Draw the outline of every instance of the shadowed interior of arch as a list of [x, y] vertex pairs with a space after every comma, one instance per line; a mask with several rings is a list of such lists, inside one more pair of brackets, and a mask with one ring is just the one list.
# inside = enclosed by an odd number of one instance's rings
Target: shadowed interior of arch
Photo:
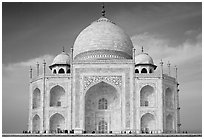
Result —
[[152, 86], [148, 85], [147, 85], [143, 87], [142, 88], [140, 92], [140, 106], [151, 107], [155, 106], [155, 97], [154, 88]]
[[62, 68], [60, 68], [58, 73], [61, 74], [65, 73], [64, 69]]
[[[119, 131], [120, 126], [120, 122], [118, 122], [120, 118], [120, 111], [121, 109], [119, 101], [120, 99], [117, 92], [117, 89], [113, 86], [109, 84], [102, 81], [102, 82], [96, 84], [89, 88], [86, 93], [85, 98], [85, 129], [87, 133], [91, 133], [93, 131], [102, 133], [106, 133], [110, 128], [113, 130], [117, 130]], [[99, 122], [103, 121], [104, 125], [101, 123]]]
[[173, 123], [173, 116], [170, 114], [169, 113], [166, 117], [166, 128], [167, 132], [169, 132], [173, 131], [174, 128], [172, 127], [174, 126]]
[[40, 106], [40, 101], [41, 103], [40, 99], [41, 101], [40, 94], [40, 90], [41, 89], [37, 88], [33, 91], [33, 106], [32, 107], [33, 109], [41, 107]]
[[33, 126], [32, 124], [33, 128], [33, 131], [36, 132], [40, 131], [40, 119], [39, 115], [36, 114], [33, 118]]
[[155, 124], [156, 120], [155, 122], [155, 118], [154, 115], [150, 113], [148, 113], [144, 114], [141, 118], [141, 131], [144, 133], [149, 133], [155, 130], [156, 129]]
[[54, 87], [50, 90], [50, 107], [57, 107], [64, 106], [65, 96], [65, 92], [64, 88], [58, 85]]
[[172, 108], [173, 106], [173, 93], [171, 89], [169, 88], [168, 87], [165, 91], [165, 102], [166, 108]]
[[61, 114], [57, 113], [56, 113], [50, 117], [50, 131], [53, 132], [57, 132], [59, 130], [64, 130], [65, 128], [65, 119]]

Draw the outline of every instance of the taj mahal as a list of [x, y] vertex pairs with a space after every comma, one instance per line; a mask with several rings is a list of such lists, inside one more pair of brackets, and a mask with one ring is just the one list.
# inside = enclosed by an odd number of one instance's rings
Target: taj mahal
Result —
[[[30, 74], [29, 101], [29, 107], [28, 130], [34, 133], [59, 133], [85, 134], [89, 133], [100, 134], [109, 134], [113, 133], [122, 134], [126, 133], [145, 134], [180, 133], [179, 97], [179, 93], [177, 77], [171, 77], [170, 74], [164, 74], [163, 69], [163, 62], [161, 61], [159, 65], [155, 65], [151, 56], [142, 49], [137, 50], [133, 44], [129, 36], [115, 23], [106, 17], [104, 8], [101, 17], [83, 29], [77, 37], [68, 55], [64, 50], [55, 57], [51, 65], [48, 65], [52, 73], [48, 75], [45, 69], [47, 66], [45, 60], [43, 63], [43, 71], [41, 76], [38, 68], [36, 77], [33, 76], [31, 67]], [[136, 55], [136, 51], [141, 53]]]

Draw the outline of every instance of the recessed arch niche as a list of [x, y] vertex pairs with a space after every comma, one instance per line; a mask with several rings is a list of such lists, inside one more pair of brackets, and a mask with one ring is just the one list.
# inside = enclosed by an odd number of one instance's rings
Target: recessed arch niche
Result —
[[40, 119], [39, 115], [36, 114], [33, 118], [32, 123], [32, 128], [33, 132], [37, 132], [40, 131]]
[[154, 88], [152, 86], [148, 85], [147, 85], [143, 87], [142, 88], [140, 91], [140, 106], [150, 107], [154, 107], [155, 105], [155, 97]]
[[41, 95], [40, 90], [41, 89], [37, 88], [33, 91], [33, 106], [32, 104], [33, 109], [41, 107], [40, 106], [41, 100], [41, 96], [40, 93]]
[[65, 119], [61, 114], [57, 113], [55, 113], [55, 114], [51, 116], [49, 121], [50, 125], [50, 130], [51, 132], [55, 131], [64, 130], [65, 128]]
[[[105, 129], [108, 130], [111, 128], [112, 131], [117, 130], [119, 130], [120, 126], [120, 115], [121, 111], [120, 102], [120, 97], [118, 92], [116, 88], [112, 85], [103, 81], [100, 82], [92, 86], [86, 91], [85, 98], [85, 130], [87, 133], [91, 133], [92, 131], [101, 132], [102, 134], [102, 129], [101, 127], [107, 127], [104, 129], [104, 133], [106, 132]], [[101, 125], [100, 121], [104, 121], [102, 122], [107, 124], [104, 125]]]
[[141, 118], [141, 131], [144, 133], [149, 133], [155, 130], [156, 128], [156, 123], [155, 116], [154, 115], [150, 113], [148, 113], [144, 114]]
[[58, 85], [54, 86], [50, 91], [50, 107], [60, 107], [66, 105], [64, 104], [65, 102], [65, 92], [64, 88]]

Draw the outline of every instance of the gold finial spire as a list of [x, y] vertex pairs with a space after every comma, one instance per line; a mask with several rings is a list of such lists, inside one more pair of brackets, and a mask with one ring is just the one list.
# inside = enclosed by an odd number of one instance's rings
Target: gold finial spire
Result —
[[141, 50], [143, 54], [143, 52], [144, 50], [142, 45], [142, 50]]
[[65, 49], [63, 45], [63, 52], [65, 52]]
[[105, 12], [104, 3], [102, 3], [102, 16], [105, 17]]

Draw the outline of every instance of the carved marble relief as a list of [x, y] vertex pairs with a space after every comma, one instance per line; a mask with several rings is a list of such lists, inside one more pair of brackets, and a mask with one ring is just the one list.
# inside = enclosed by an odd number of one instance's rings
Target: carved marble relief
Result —
[[98, 83], [102, 81], [105, 81], [115, 85], [116, 86], [121, 87], [122, 85], [122, 76], [84, 76], [83, 85], [85, 87], [83, 87], [85, 91], [89, 86], [92, 86], [92, 84]]

